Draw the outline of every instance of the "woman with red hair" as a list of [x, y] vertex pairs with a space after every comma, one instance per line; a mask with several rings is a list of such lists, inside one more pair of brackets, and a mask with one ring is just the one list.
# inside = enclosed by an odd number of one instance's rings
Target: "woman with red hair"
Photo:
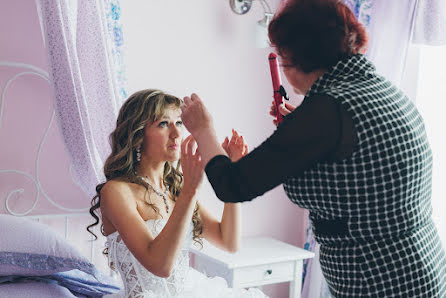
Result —
[[446, 297], [446, 257], [431, 216], [431, 197], [432, 156], [423, 121], [414, 104], [393, 84], [375, 72], [375, 67], [363, 54], [367, 45], [367, 34], [349, 9], [338, 0], [298, 0], [288, 5], [274, 18], [269, 27], [270, 40], [279, 54], [284, 74], [296, 93], [306, 96], [301, 105], [295, 108], [290, 105], [281, 106], [279, 111], [271, 110], [273, 117], [278, 112], [286, 117], [273, 134], [257, 148], [237, 162], [231, 162], [217, 141], [211, 117], [198, 96], [185, 97], [182, 118], [185, 125], [197, 141], [207, 176], [219, 199], [227, 203], [236, 197], [238, 202], [251, 200], [282, 183], [290, 200], [309, 211], [316, 240], [321, 244], [320, 253], [321, 267], [333, 297]]

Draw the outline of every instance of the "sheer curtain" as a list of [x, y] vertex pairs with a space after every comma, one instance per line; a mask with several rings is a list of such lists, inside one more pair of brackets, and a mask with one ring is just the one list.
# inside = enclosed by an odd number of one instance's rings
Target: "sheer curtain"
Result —
[[440, 0], [417, 0], [417, 9], [414, 32], [412, 39], [412, 43], [418, 44], [435, 46], [442, 46], [446, 45], [446, 1]]
[[119, 109], [126, 95], [125, 88], [125, 76], [122, 52], [122, 32], [119, 21], [120, 15], [119, 1], [107, 0], [91, 0], [85, 1], [69, 0], [65, 1], [43, 0], [36, 0], [48, 55], [48, 61], [51, 81], [54, 93], [56, 113], [67, 150], [72, 162], [72, 172], [75, 180], [88, 196], [92, 197], [95, 193], [95, 186], [99, 183], [104, 181], [103, 164], [110, 151], [108, 138], [114, 127]]

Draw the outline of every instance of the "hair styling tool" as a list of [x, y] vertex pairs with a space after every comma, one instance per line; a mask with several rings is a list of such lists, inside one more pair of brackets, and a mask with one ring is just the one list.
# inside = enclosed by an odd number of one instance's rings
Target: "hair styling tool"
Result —
[[279, 70], [277, 59], [277, 55], [274, 53], [270, 53], [268, 59], [269, 59], [269, 63], [270, 69], [273, 88], [273, 94], [275, 106], [277, 120], [277, 124], [281, 123], [283, 120], [283, 116], [279, 111], [279, 106], [283, 103], [283, 99], [284, 97], [287, 101], [289, 99], [284, 88], [281, 84], [281, 80]]

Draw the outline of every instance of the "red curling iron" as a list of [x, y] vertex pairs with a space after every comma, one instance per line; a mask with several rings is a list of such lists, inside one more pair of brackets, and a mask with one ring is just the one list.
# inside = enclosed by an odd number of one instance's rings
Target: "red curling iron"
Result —
[[270, 53], [268, 59], [269, 59], [269, 63], [272, 81], [273, 87], [273, 94], [275, 106], [277, 120], [277, 124], [281, 123], [283, 120], [283, 116], [279, 111], [279, 107], [283, 102], [283, 98], [287, 99], [288, 101], [288, 97], [284, 88], [281, 84], [281, 80], [279, 70], [277, 59], [277, 55], [274, 53]]

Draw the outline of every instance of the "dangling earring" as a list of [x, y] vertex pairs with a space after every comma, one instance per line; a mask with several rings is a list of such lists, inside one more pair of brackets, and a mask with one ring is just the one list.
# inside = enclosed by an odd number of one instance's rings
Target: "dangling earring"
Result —
[[138, 146], [136, 149], [136, 158], [137, 162], [140, 162], [141, 158], [141, 152], [140, 154], [141, 146]]

